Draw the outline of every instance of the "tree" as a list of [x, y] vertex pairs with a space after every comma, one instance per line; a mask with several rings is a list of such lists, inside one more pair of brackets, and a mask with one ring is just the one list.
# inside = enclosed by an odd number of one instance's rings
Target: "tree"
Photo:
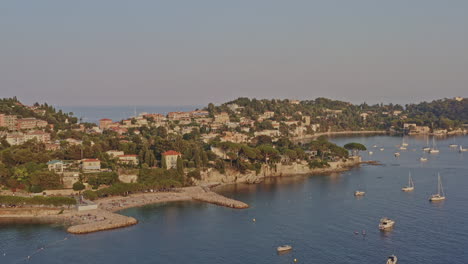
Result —
[[364, 151], [368, 149], [362, 144], [353, 142], [352, 143], [348, 143], [345, 145], [344, 146], [345, 149], [350, 150], [353, 152], [353, 155], [358, 154], [359, 154], [359, 151]]
[[163, 169], [167, 169], [167, 164], [166, 157], [164, 156], [162, 156], [161, 162], [161, 166]]
[[183, 175], [184, 171], [184, 167], [182, 158], [179, 155], [177, 158], [177, 170], [179, 174], [179, 175]]
[[81, 182], [75, 182], [73, 185], [73, 190], [76, 191], [80, 192], [81, 194], [81, 191], [85, 189], [85, 185]]

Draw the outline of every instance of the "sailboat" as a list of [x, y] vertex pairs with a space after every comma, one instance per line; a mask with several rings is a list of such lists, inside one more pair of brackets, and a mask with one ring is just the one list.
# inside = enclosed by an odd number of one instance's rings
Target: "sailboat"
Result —
[[403, 141], [401, 145], [401, 146], [406, 147], [408, 146], [408, 143], [405, 142], [405, 138], [403, 136]]
[[429, 153], [434, 154], [440, 153], [439, 152], [439, 151], [436, 146], [435, 139], [435, 137], [433, 137], [433, 142], [432, 147], [429, 151]]
[[451, 148], [457, 148], [458, 146], [456, 143], [455, 145], [456, 141], [455, 143], [455, 138], [453, 138], [453, 143], [448, 146]]
[[402, 188], [402, 191], [407, 192], [413, 191], [414, 189], [414, 183], [411, 176], [411, 173], [409, 173], [409, 175], [408, 186]]
[[468, 150], [468, 149], [463, 148], [462, 145], [460, 145], [459, 150], [459, 152], [467, 152]]
[[386, 264], [397, 264], [397, 257], [394, 255], [392, 255], [388, 257]]
[[442, 184], [440, 174], [438, 174], [438, 193], [436, 194], [431, 195], [430, 199], [428, 200], [432, 202], [445, 200], [445, 195]]
[[431, 148], [429, 146], [429, 138], [427, 135], [426, 140], [426, 147], [423, 147], [423, 151], [427, 151], [426, 152], [430, 151]]

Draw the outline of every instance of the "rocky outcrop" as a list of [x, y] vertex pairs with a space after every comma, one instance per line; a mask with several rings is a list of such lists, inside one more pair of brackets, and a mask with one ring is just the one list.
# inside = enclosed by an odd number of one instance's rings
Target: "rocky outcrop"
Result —
[[290, 165], [286, 165], [279, 163], [272, 167], [268, 165], [263, 165], [259, 173], [253, 171], [249, 171], [245, 173], [241, 173], [235, 170], [228, 170], [223, 174], [214, 169], [209, 169], [201, 173], [201, 180], [195, 182], [198, 184], [217, 183], [257, 183], [263, 181], [264, 178], [271, 177], [276, 177], [300, 175], [309, 175], [343, 171], [354, 166], [358, 166], [361, 162], [361, 157], [353, 156], [347, 159], [334, 162], [329, 162], [330, 167], [324, 168], [310, 168], [307, 162], [293, 163]]

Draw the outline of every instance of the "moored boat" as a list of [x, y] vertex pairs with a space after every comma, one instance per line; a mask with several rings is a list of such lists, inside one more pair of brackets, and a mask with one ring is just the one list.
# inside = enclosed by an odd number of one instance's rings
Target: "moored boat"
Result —
[[411, 173], [409, 173], [409, 177], [408, 184], [407, 186], [402, 188], [402, 191], [407, 192], [413, 191], [414, 189], [414, 183], [411, 176]]
[[445, 195], [441, 180], [440, 174], [438, 174], [438, 190], [437, 194], [433, 194], [429, 199], [429, 201], [433, 202], [445, 200]]
[[396, 157], [399, 157], [401, 155], [399, 154], [401, 153], [398, 152], [394, 153], [395, 158]]
[[425, 162], [429, 160], [425, 157], [420, 157], [420, 161], [423, 162]]
[[364, 196], [365, 194], [365, 192], [363, 191], [358, 191], [358, 190], [354, 192], [354, 196]]
[[288, 245], [284, 245], [277, 247], [277, 252], [279, 253], [286, 252], [292, 250], [292, 246]]
[[388, 257], [386, 264], [397, 264], [397, 257], [394, 255], [392, 255]]
[[379, 229], [382, 230], [386, 230], [390, 229], [394, 226], [395, 222], [395, 221], [390, 219], [386, 217], [385, 217], [381, 219], [380, 218]]

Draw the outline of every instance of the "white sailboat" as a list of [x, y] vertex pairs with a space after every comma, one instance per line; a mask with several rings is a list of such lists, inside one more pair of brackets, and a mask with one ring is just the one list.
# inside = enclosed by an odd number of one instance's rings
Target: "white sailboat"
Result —
[[434, 154], [440, 153], [439, 152], [439, 151], [436, 146], [435, 139], [435, 137], [433, 137], [433, 142], [432, 147], [429, 151], [429, 153]]
[[438, 193], [436, 194], [431, 195], [430, 199], [428, 199], [432, 202], [445, 200], [445, 195], [442, 184], [440, 174], [438, 174]]
[[406, 147], [408, 146], [408, 143], [405, 142], [405, 138], [403, 136], [403, 140], [401, 146]]
[[426, 147], [422, 148], [424, 149], [422, 150], [427, 152], [430, 151], [431, 148], [429, 146], [429, 138], [427, 135], [426, 140]]
[[411, 176], [411, 173], [409, 173], [409, 175], [408, 186], [402, 188], [402, 191], [406, 192], [410, 192], [414, 190], [414, 184], [413, 180]]
[[468, 149], [463, 148], [462, 145], [460, 145], [459, 150], [459, 152], [468, 152]]

